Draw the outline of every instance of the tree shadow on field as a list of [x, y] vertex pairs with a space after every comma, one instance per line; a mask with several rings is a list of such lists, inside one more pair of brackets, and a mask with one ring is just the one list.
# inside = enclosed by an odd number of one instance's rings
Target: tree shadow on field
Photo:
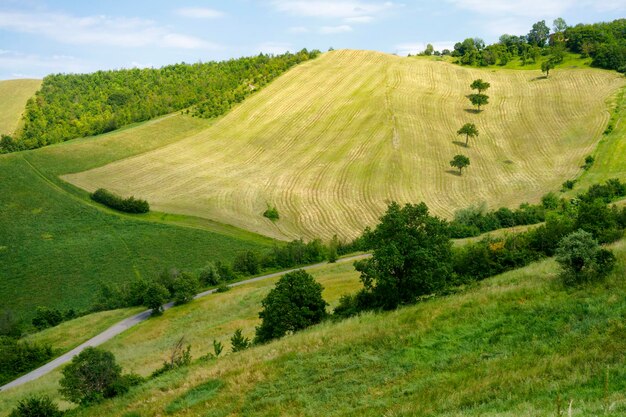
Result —
[[530, 81], [535, 81], [544, 80], [548, 79], [548, 76], [544, 75], [540, 76], [530, 79], [532, 80]]
[[454, 170], [450, 169], [451, 170], [446, 170], [446, 173], [459, 177], [461, 177], [462, 176], [460, 172], [458, 170]]
[[465, 112], [472, 114], [478, 114], [482, 112], [482, 110], [474, 109], [464, 109]]
[[465, 148], [469, 148], [469, 146], [467, 146], [466, 147], [465, 142], [461, 141], [453, 141], [452, 143], [458, 146]]

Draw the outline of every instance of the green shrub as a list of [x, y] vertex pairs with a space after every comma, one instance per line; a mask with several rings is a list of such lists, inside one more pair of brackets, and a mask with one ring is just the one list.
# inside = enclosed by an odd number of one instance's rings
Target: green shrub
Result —
[[233, 262], [233, 268], [235, 271], [245, 275], [257, 275], [260, 271], [260, 262], [259, 257], [254, 251], [249, 251], [238, 253]]
[[215, 286], [221, 283], [222, 279], [215, 265], [211, 263], [206, 266], [199, 274], [199, 279], [201, 284], [205, 286]]
[[46, 395], [40, 396], [31, 396], [19, 401], [16, 407], [9, 415], [9, 417], [61, 417], [63, 414], [55, 403]]
[[152, 316], [160, 316], [163, 312], [163, 304], [166, 303], [170, 296], [170, 292], [161, 284], [155, 282], [150, 284], [145, 293], [143, 301], [144, 305], [152, 310]]
[[181, 273], [178, 277], [173, 284], [173, 296], [175, 304], [179, 305], [187, 303], [191, 301], [195, 295], [199, 290], [199, 284], [197, 279], [193, 275], [186, 273]]
[[97, 202], [119, 211], [129, 213], [145, 213], [149, 212], [149, 204], [147, 201], [131, 197], [124, 199], [104, 189], [100, 188], [90, 195], [91, 199]]
[[21, 341], [11, 337], [0, 336], [0, 385], [9, 382], [17, 377], [42, 365], [54, 357], [54, 352], [51, 346], [47, 344], [40, 344]]
[[59, 324], [64, 321], [63, 314], [59, 310], [41, 306], [36, 308], [35, 316], [32, 320], [32, 323], [35, 328], [39, 330], [42, 330], [46, 328], [53, 327]]
[[264, 211], [263, 216], [273, 221], [279, 220], [280, 217], [278, 212], [275, 206], [273, 207], [269, 207]]
[[323, 287], [309, 274], [303, 270], [298, 270], [282, 276], [276, 284], [275, 288], [271, 290], [262, 302], [263, 310], [258, 314], [262, 321], [261, 325], [257, 327], [255, 341], [261, 343], [298, 331], [320, 322], [327, 317], [326, 308], [327, 304], [322, 297]]
[[228, 291], [232, 288], [230, 286], [223, 282], [222, 282], [217, 286], [216, 291], [218, 293], [223, 293]]
[[72, 402], [83, 405], [98, 402], [105, 398], [109, 398], [116, 395], [115, 387], [120, 383], [121, 373], [121, 368], [116, 362], [114, 355], [110, 352], [98, 348], [88, 347], [72, 359], [71, 363], [62, 370], [62, 377], [60, 381], [61, 388], [60, 391], [64, 398]]
[[556, 252], [556, 259], [562, 269], [562, 275], [563, 282], [567, 285], [581, 284], [603, 278], [613, 269], [616, 261], [615, 257], [610, 251], [600, 248], [598, 242], [594, 239], [592, 234], [581, 229], [566, 236], [561, 241]]
[[566, 180], [562, 185], [562, 190], [564, 191], [573, 189], [574, 186], [576, 182], [576, 180]]
[[230, 340], [231, 341], [232, 349], [233, 353], [237, 352], [242, 351], [250, 347], [251, 343], [249, 338], [243, 336], [242, 329], [237, 329], [234, 333]]

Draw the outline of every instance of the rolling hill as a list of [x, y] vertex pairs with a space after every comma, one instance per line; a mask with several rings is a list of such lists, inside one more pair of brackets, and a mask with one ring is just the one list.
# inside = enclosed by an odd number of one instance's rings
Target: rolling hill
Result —
[[41, 80], [35, 79], [18, 79], [10, 80], [0, 81], [0, 96], [3, 100], [0, 100], [0, 134], [4, 134], [9, 135], [13, 134], [18, 127], [20, 119], [24, 110], [27, 100], [34, 95], [41, 85]]
[[0, 155], [0, 310], [7, 309], [29, 320], [37, 306], [83, 309], [93, 306], [101, 282], [124, 282], [135, 276], [150, 277], [167, 268], [193, 269], [202, 267], [211, 260], [231, 261], [239, 251], [250, 250], [262, 251], [274, 244], [271, 239], [205, 220], [152, 212], [146, 215], [125, 215], [93, 203], [85, 193], [60, 180], [58, 175], [89, 169], [160, 147], [197, 133], [210, 125], [209, 121], [180, 115], [171, 115], [98, 137], [76, 140], [32, 151]]
[[[608, 102], [625, 83], [623, 77], [614, 72], [590, 69], [556, 69], [547, 80], [538, 71], [486, 70], [467, 68], [432, 59], [407, 59], [375, 52], [345, 50], [332, 52], [289, 71], [204, 131], [162, 148], [85, 172], [63, 176], [68, 182], [88, 190], [104, 187], [118, 193], [146, 198], [156, 210], [203, 217], [277, 238], [314, 237], [330, 238], [335, 233], [344, 238], [356, 237], [366, 225], [372, 225], [390, 200], [405, 202], [425, 201], [437, 215], [450, 216], [455, 209], [486, 201], [492, 207], [517, 205], [526, 201], [536, 201], [546, 192], [559, 189], [562, 182], [577, 175], [584, 157], [593, 152], [610, 118]], [[470, 82], [479, 77], [491, 83], [490, 103], [481, 114], [472, 113], [467, 97]], [[476, 123], [481, 135], [465, 149], [455, 132], [466, 122]], [[460, 178], [448, 166], [453, 155], [461, 153], [470, 157], [471, 165]], [[275, 224], [261, 216], [268, 205], [276, 206], [281, 217]]]
[[[261, 300], [273, 285], [271, 280], [241, 286], [223, 294], [215, 294], [171, 310], [120, 335], [103, 346], [114, 353], [125, 370], [147, 375], [161, 365], [171, 347], [182, 335], [191, 346], [194, 359], [211, 351], [213, 338], [225, 343], [225, 353], [216, 361], [196, 361], [192, 366], [154, 378], [123, 396], [92, 407], [77, 410], [76, 416], [239, 416], [322, 416], [496, 416], [525, 417], [555, 414], [559, 396], [564, 410], [572, 399], [573, 416], [603, 415], [617, 417], [626, 413], [624, 352], [626, 336], [623, 320], [626, 313], [626, 300], [618, 295], [625, 290], [626, 240], [611, 245], [619, 260], [617, 269], [603, 283], [579, 288], [564, 288], [558, 280], [556, 263], [551, 258], [489, 279], [456, 294], [435, 298], [391, 312], [366, 314], [336, 323], [328, 322], [247, 351], [231, 355], [229, 338], [238, 327], [248, 336], [253, 335]], [[341, 295], [359, 288], [358, 275], [349, 265], [327, 265], [312, 273], [325, 286], [324, 297], [334, 306]], [[58, 400], [58, 370], [40, 379], [0, 394], [0, 415], [6, 414], [23, 395], [45, 393]], [[54, 328], [45, 336], [54, 340]], [[59, 332], [67, 332], [72, 322]]]

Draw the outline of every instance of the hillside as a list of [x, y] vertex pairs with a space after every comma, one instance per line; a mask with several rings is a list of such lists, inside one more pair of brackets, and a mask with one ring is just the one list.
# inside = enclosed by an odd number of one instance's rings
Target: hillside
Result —
[[[547, 260], [484, 281], [464, 292], [419, 303], [390, 313], [369, 314], [337, 323], [329, 322], [275, 342], [235, 354], [228, 354], [213, 362], [199, 362], [146, 383], [125, 396], [80, 411], [76, 415], [137, 416], [147, 417], [160, 415], [247, 416], [291, 415], [312, 416], [415, 416], [506, 416], [525, 417], [554, 414], [558, 395], [566, 405], [571, 399], [574, 416], [602, 415], [618, 417], [626, 412], [624, 353], [626, 337], [623, 321], [626, 314], [626, 301], [617, 295], [626, 290], [626, 240], [612, 246], [619, 260], [617, 270], [601, 285], [566, 290], [557, 280], [555, 261]], [[211, 296], [172, 310], [121, 335], [103, 347], [113, 351], [125, 369], [147, 374], [159, 367], [169, 348], [183, 334], [191, 345], [194, 359], [210, 351], [213, 338], [229, 347], [228, 338], [236, 328], [243, 328], [246, 335], [252, 335], [261, 299], [273, 284], [269, 280]], [[347, 265], [329, 265], [313, 273], [326, 288], [324, 297], [334, 304], [340, 295], [358, 288], [357, 274]], [[57, 398], [58, 370], [33, 383], [0, 394], [0, 408], [6, 414], [16, 400], [27, 393], [47, 393]], [[193, 389], [202, 385], [214, 387], [203, 391]]]
[[[401, 58], [380, 53], [348, 50], [328, 53], [314, 61], [297, 66], [204, 131], [173, 144], [145, 154], [82, 173], [64, 176], [65, 180], [90, 191], [101, 186], [124, 195], [136, 195], [147, 199], [157, 210], [207, 218], [277, 238], [312, 237], [330, 238], [335, 233], [350, 239], [375, 222], [389, 200], [412, 202], [425, 201], [435, 214], [449, 216], [456, 209], [487, 200], [490, 207], [515, 206], [526, 201], [536, 202], [543, 193], [559, 189], [562, 182], [579, 174], [584, 157], [593, 151], [609, 121], [607, 102], [625, 83], [623, 77], [614, 72], [586, 69], [556, 69], [547, 80], [534, 71], [482, 70], [462, 67], [429, 59]], [[466, 96], [471, 93], [469, 83], [479, 77], [491, 83], [490, 103], [481, 114], [473, 114]], [[481, 135], [465, 148], [456, 132], [466, 122], [476, 123]], [[472, 164], [461, 178], [450, 169], [449, 162], [459, 152], [468, 155]], [[275, 205], [281, 217], [275, 224], [261, 216], [268, 205]]]
[[17, 79], [13, 80], [0, 81], [0, 134], [11, 135], [15, 132], [21, 117], [25, 109], [26, 103], [29, 98], [33, 96], [40, 86], [42, 81], [34, 79]]
[[151, 277], [167, 268], [191, 269], [204, 267], [210, 260], [231, 261], [239, 251], [250, 250], [262, 251], [274, 243], [269, 239], [217, 223], [154, 212], [141, 216], [123, 215], [93, 203], [86, 194], [59, 180], [58, 175], [88, 169], [169, 144], [205, 129], [211, 122], [187, 116], [173, 115], [95, 138], [87, 138], [32, 151], [0, 155], [0, 310], [8, 309], [30, 320], [37, 306], [84, 309], [92, 306], [101, 282], [124, 282], [135, 276]]

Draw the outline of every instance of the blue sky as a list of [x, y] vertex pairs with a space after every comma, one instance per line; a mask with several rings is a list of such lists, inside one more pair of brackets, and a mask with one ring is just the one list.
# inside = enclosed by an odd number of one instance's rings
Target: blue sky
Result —
[[161, 66], [173, 63], [218, 60], [264, 52], [277, 53], [304, 48], [326, 50], [330, 47], [368, 49], [405, 55], [423, 50], [426, 43], [433, 43], [436, 49], [450, 48], [456, 41], [469, 37], [480, 37], [489, 42], [495, 41], [502, 33], [526, 34], [533, 22], [545, 19], [550, 26], [555, 17], [562, 17], [570, 24], [612, 20], [626, 15], [626, 0], [430, 0], [426, 1], [332, 0], [188, 0], [184, 1], [138, 0], [76, 1], [0, 0], [0, 79], [28, 77], [42, 77], [49, 73], [68, 72], [89, 72], [102, 69]]

